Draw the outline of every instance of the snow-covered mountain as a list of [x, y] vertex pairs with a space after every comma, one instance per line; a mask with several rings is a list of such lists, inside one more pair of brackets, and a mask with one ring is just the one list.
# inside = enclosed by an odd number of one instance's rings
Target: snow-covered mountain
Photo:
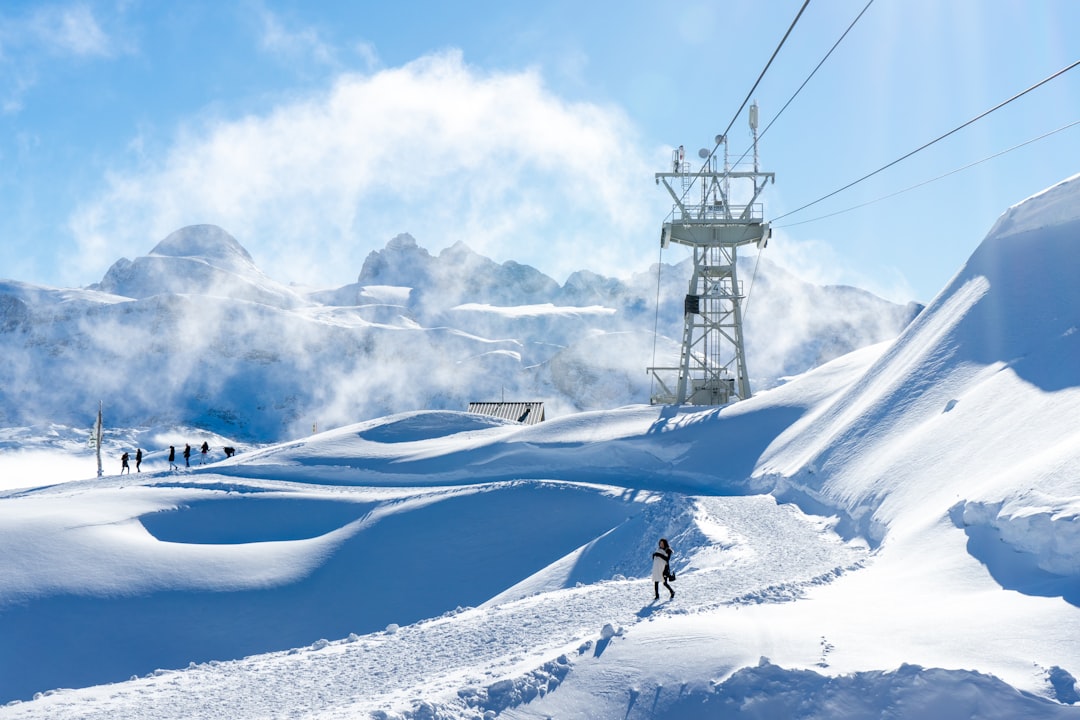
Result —
[[[275, 717], [408, 719], [576, 718], [934, 720], [1080, 717], [1080, 437], [1072, 426], [1080, 410], [1080, 289], [1080, 175], [1010, 208], [953, 280], [898, 338], [842, 356], [743, 402], [711, 409], [641, 406], [568, 414], [532, 427], [453, 410], [399, 413], [172, 471], [160, 449], [148, 453], [140, 474], [52, 484], [41, 467], [27, 468], [0, 493], [0, 693], [0, 719]], [[661, 536], [675, 547], [673, 597], [653, 598], [650, 554]]]
[[[177, 230], [141, 258], [117, 260], [100, 283], [81, 289], [42, 288], [11, 280], [0, 284], [0, 428], [52, 423], [86, 428], [102, 400], [110, 427], [190, 426], [251, 442], [268, 442], [296, 436], [312, 427], [329, 427], [416, 409], [465, 409], [469, 402], [506, 398], [545, 401], [548, 416], [648, 401], [655, 318], [661, 317], [658, 364], [673, 364], [681, 331], [681, 304], [690, 272], [689, 261], [660, 268], [660, 314], [656, 314], [657, 268], [623, 282], [581, 270], [561, 285], [533, 268], [511, 262], [499, 264], [458, 244], [433, 257], [409, 235], [400, 235], [366, 259], [356, 284], [330, 290], [308, 291], [287, 287], [265, 276], [239, 242], [219, 227], [200, 225]], [[894, 337], [920, 308], [898, 306], [854, 288], [813, 287], [762, 259], [747, 325], [749, 360], [761, 389], [858, 347]]]
[[248, 252], [231, 236], [220, 228], [210, 225], [199, 225], [184, 228], [171, 234], [152, 249], [149, 255], [138, 258], [133, 262], [123, 259], [116, 262], [107, 272], [101, 282], [89, 288], [133, 299], [142, 299], [163, 294], [206, 295], [256, 303], [286, 309], [296, 308], [306, 304], [297, 294], [267, 277], [258, 269]]

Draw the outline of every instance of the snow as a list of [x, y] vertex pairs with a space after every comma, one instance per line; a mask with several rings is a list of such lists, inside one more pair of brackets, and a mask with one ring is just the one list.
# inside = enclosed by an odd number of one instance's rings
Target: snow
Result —
[[[79, 436], [59, 425], [4, 429], [0, 473], [0, 719], [17, 718], [517, 718], [1018, 718], [1079, 718], [1080, 624], [1080, 406], [1080, 299], [1074, 277], [1080, 255], [1080, 183], [1074, 177], [1009, 209], [955, 278], [898, 338], [847, 354], [735, 405], [704, 409], [635, 405], [563, 415], [531, 427], [448, 409], [395, 413], [270, 445], [247, 445], [237, 455], [170, 472], [159, 450], [162, 440], [196, 436], [193, 430], [123, 431], [112, 443], [155, 440], [141, 474], [65, 481], [71, 468], [42, 454], [75, 456]], [[649, 555], [661, 536], [674, 546], [675, 598], [653, 601]]]
[[452, 310], [466, 312], [489, 313], [510, 318], [535, 317], [558, 315], [569, 315], [574, 316], [582, 314], [591, 315], [611, 315], [615, 313], [615, 309], [602, 306], [569, 307], [565, 306], [556, 306], [550, 303], [504, 307], [480, 303], [467, 303], [457, 306]]

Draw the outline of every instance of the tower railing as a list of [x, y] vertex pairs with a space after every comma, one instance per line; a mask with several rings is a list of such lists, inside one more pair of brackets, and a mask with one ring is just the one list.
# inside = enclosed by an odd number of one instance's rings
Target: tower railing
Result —
[[749, 205], [727, 205], [721, 202], [709, 202], [704, 204], [690, 205], [672, 205], [672, 217], [678, 221], [685, 224], [718, 223], [744, 224], [748, 222], [762, 222], [764, 218], [764, 208], [762, 203], [756, 203]]

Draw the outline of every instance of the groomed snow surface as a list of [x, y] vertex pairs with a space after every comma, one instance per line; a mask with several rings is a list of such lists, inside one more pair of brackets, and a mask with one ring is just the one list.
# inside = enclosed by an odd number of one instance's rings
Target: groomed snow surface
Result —
[[[852, 353], [744, 402], [717, 410], [638, 406], [561, 417], [528, 427], [459, 412], [419, 412], [392, 416], [172, 471], [156, 446], [138, 474], [51, 484], [48, 468], [0, 461], [0, 702], [0, 718], [708, 718], [1079, 718], [1080, 624], [1080, 332], [1080, 180], [1073, 178], [1009, 210], [954, 280], [896, 341]], [[653, 600], [650, 554], [661, 536], [674, 545], [675, 597]], [[46, 432], [39, 443], [61, 455], [64, 443]]]

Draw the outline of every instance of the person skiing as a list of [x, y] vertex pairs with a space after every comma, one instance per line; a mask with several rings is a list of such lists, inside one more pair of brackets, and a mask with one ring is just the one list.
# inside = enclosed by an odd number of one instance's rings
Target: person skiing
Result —
[[666, 538], [659, 539], [659, 549], [652, 554], [652, 578], [654, 585], [654, 599], [659, 600], [659, 585], [661, 581], [669, 592], [672, 600], [675, 594], [668, 582], [670, 575], [669, 562], [673, 552]]
[[171, 445], [169, 447], [169, 453], [168, 460], [170, 464], [170, 470], [177, 469], [177, 467], [175, 464], [175, 447]]
[[121, 457], [122, 467], [120, 474], [123, 474], [125, 470], [130, 474], [129, 459], [129, 452], [124, 452]]
[[190, 467], [190, 461], [191, 449], [190, 444], [185, 444], [185, 448], [183, 454], [185, 459], [185, 463], [186, 467]]
[[135, 459], [136, 466], [137, 472], [141, 472], [141, 464], [143, 455], [141, 449], [142, 448], [137, 448]]

